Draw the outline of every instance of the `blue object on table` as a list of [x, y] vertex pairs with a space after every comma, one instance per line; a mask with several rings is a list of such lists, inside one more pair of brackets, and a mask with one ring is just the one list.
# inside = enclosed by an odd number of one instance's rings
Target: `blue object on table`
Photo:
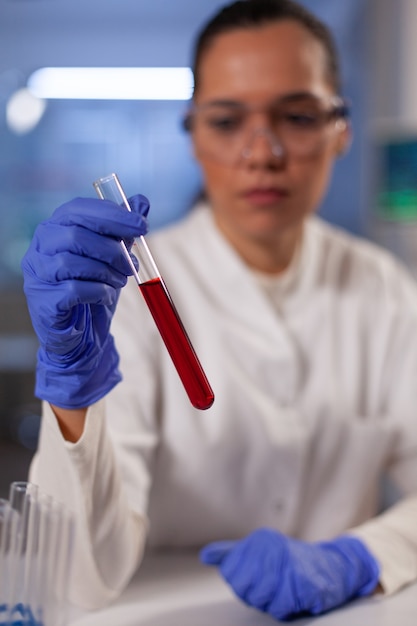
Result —
[[240, 541], [222, 541], [209, 544], [200, 552], [202, 563], [219, 566], [221, 574], [241, 599], [249, 605], [267, 613], [278, 619], [286, 619], [305, 614], [318, 615], [339, 606], [356, 597], [369, 595], [378, 584], [380, 569], [378, 563], [360, 540], [352, 536], [341, 536], [331, 541], [310, 543], [290, 538], [272, 529], [260, 528]]
[[17, 604], [11, 612], [11, 616], [8, 612], [8, 606], [5, 604], [0, 604], [0, 626], [44, 626], [43, 622], [36, 620], [30, 607], [26, 607], [22, 604]]

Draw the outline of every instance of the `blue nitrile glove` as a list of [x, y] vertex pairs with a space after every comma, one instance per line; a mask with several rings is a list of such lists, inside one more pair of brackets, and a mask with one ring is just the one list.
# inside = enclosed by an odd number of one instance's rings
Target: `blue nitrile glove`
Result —
[[37, 620], [34, 615], [30, 607], [26, 606], [21, 603], [17, 603], [9, 613], [8, 606], [4, 604], [0, 606], [0, 620], [2, 619], [1, 612], [4, 611], [4, 620], [0, 622], [3, 626], [44, 626], [43, 622]]
[[32, 242], [22, 262], [24, 289], [33, 326], [40, 343], [38, 352], [35, 394], [59, 407], [71, 409], [87, 407], [108, 393], [121, 379], [118, 367], [119, 358], [109, 329], [120, 291], [132, 272], [121, 248], [120, 240], [131, 243], [134, 238], [147, 232], [146, 220], [149, 204], [145, 197], [138, 195], [130, 199], [131, 212], [109, 201], [90, 198], [77, 198], [56, 209], [52, 216], [37, 227]]
[[222, 541], [209, 544], [202, 549], [200, 556], [203, 563], [210, 565], [218, 565], [223, 576], [240, 598], [249, 605], [282, 620], [295, 617], [304, 613], [316, 615], [330, 610], [356, 597], [369, 595], [377, 586], [379, 578], [379, 565], [360, 540], [351, 536], [342, 536], [327, 542], [310, 543], [290, 538], [272, 529], [260, 528], [240, 541]]

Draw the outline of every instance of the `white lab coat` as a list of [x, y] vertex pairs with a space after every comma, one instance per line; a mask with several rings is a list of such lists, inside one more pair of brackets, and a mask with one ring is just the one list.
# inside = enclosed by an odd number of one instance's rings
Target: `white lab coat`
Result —
[[[86, 606], [97, 606], [116, 596], [140, 561], [146, 534], [150, 546], [198, 547], [211, 540], [239, 538], [260, 526], [268, 526], [309, 541], [335, 536], [350, 529], [366, 542], [382, 565], [382, 582], [389, 593], [417, 577], [417, 288], [412, 278], [388, 253], [312, 218], [306, 224], [302, 246], [288, 273], [268, 286], [245, 265], [216, 229], [208, 206], [200, 205], [183, 222], [147, 237], [152, 251], [216, 396], [214, 404], [207, 412], [193, 409], [134, 281], [123, 290], [112, 328], [121, 358], [122, 383], [89, 411], [85, 433], [76, 445], [64, 443], [49, 407], [45, 408], [39, 451], [32, 468], [32, 479], [73, 508], [79, 523], [75, 553], [73, 598]], [[381, 477], [387, 470], [406, 500], [386, 514], [365, 523], [378, 513]]]

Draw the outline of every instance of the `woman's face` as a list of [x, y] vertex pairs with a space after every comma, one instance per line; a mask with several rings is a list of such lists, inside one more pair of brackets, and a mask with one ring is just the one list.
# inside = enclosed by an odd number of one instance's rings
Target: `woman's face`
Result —
[[283, 235], [300, 233], [303, 220], [316, 209], [325, 192], [335, 156], [342, 152], [348, 140], [348, 130], [344, 122], [329, 122], [323, 130], [323, 140], [313, 153], [299, 157], [297, 143], [294, 150], [279, 144], [274, 155], [271, 142], [280, 140], [275, 124], [276, 140], [270, 138], [271, 116], [270, 110], [301, 95], [328, 104], [335, 95], [328, 77], [325, 52], [321, 44], [303, 27], [294, 21], [287, 20], [249, 29], [240, 29], [219, 35], [202, 56], [199, 72], [198, 89], [194, 97], [196, 110], [205, 111], [218, 104], [250, 111], [247, 124], [252, 128], [247, 137], [249, 150], [241, 150], [239, 158], [232, 161], [227, 157], [234, 152], [214, 143], [215, 157], [207, 148], [199, 114], [194, 118], [192, 134], [195, 155], [202, 168], [206, 191], [211, 202], [217, 224], [226, 237], [242, 250], [247, 242], [270, 245]]

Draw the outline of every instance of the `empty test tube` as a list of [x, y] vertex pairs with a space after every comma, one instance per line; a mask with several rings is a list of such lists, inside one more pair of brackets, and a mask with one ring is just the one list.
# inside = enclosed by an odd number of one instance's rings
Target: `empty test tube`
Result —
[[39, 490], [37, 486], [28, 482], [15, 482], [10, 485], [9, 500], [0, 500], [0, 624], [7, 626], [66, 626], [68, 605], [67, 600], [68, 582], [71, 560], [71, 549], [74, 530], [74, 517], [61, 503]]

